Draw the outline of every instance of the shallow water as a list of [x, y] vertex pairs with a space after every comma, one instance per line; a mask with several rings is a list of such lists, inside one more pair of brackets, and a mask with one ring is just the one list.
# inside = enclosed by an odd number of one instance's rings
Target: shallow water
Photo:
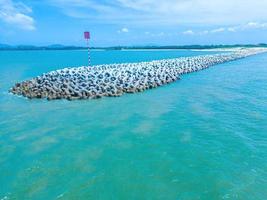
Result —
[[[124, 95], [118, 98], [105, 98], [98, 100], [64, 101], [29, 100], [8, 94], [7, 90], [16, 82], [62, 67], [86, 65], [86, 51], [16, 51], [0, 52], [0, 199], [168, 199], [190, 200], [195, 199], [220, 199], [261, 200], [267, 197], [267, 70], [267, 53], [215, 66], [203, 71], [182, 76], [181, 80], [166, 86], [136, 94]], [[100, 51], [92, 53], [92, 64], [145, 61], [157, 59], [205, 54], [213, 52], [169, 51]]]

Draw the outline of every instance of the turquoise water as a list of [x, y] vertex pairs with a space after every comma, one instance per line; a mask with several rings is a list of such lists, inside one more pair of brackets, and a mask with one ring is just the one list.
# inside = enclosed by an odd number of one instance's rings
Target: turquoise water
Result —
[[[51, 70], [68, 66], [86, 65], [86, 51], [16, 51], [0, 52], [0, 199], [101, 199], [122, 199], [207, 200], [227, 199], [254, 200], [265, 200], [267, 195], [267, 53], [219, 65], [200, 72], [184, 75], [180, 81], [159, 88], [146, 91], [142, 93], [125, 95], [118, 98], [107, 98], [86, 101], [64, 101], [29, 100], [8, 94], [7, 90], [15, 83]], [[93, 64], [120, 62], [130, 62], [204, 54], [216, 52], [166, 51], [100, 51], [92, 53]]]

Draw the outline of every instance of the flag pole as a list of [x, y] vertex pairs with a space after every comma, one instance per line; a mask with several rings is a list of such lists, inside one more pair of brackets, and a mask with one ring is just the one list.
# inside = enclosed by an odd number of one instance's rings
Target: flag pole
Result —
[[87, 39], [87, 43], [88, 53], [88, 67], [92, 66], [91, 65], [90, 52], [89, 39]]
[[85, 33], [84, 31], [84, 37], [86, 41], [88, 52], [88, 67], [92, 66], [91, 65], [90, 50], [89, 42], [90, 36], [90, 32], [86, 31]]

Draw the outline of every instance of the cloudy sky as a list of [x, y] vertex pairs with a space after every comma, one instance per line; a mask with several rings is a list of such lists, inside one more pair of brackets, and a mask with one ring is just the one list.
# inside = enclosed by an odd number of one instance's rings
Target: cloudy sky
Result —
[[267, 0], [19, 0], [0, 0], [0, 43], [13, 44], [26, 44], [41, 45], [54, 44], [77, 45], [84, 45], [82, 34], [84, 30], [90, 30], [92, 35], [91, 44], [95, 46], [136, 45], [174, 45], [197, 44], [226, 44], [249, 43], [267, 43]]

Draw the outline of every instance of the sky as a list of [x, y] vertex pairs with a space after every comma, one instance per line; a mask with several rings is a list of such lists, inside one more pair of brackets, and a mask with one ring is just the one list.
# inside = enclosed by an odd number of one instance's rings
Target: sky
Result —
[[19, 44], [38, 45], [43, 45], [58, 44], [84, 46], [83, 31], [91, 31], [91, 36], [90, 45], [99, 47], [125, 45], [133, 46], [148, 45], [159, 45], [226, 44], [248, 44], [267, 43], [267, 0], [0, 0], [0, 44], [21, 45]]

